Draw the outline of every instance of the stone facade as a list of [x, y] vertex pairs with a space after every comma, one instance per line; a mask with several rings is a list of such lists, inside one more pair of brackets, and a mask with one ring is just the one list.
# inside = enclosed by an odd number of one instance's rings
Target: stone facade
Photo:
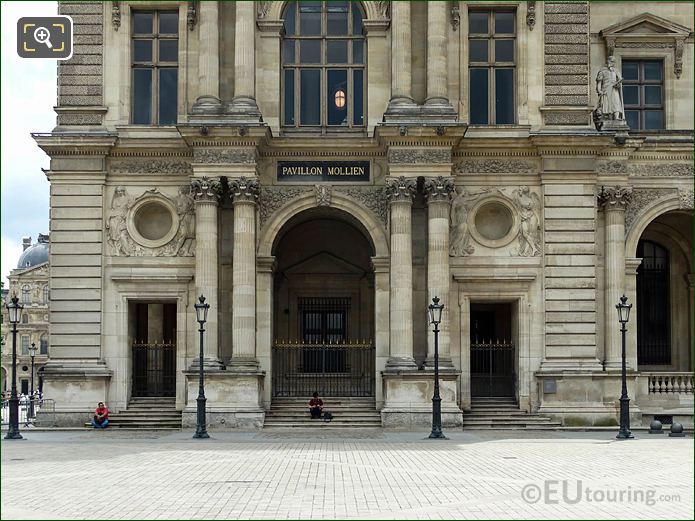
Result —
[[9, 273], [9, 288], [3, 288], [2, 317], [2, 391], [9, 391], [11, 387], [12, 367], [12, 330], [6, 305], [15, 294], [23, 307], [17, 327], [17, 388], [19, 393], [25, 388], [30, 390], [31, 382], [31, 357], [28, 348], [34, 343], [37, 349], [34, 361], [34, 388], [38, 389], [42, 380], [40, 371], [47, 362], [50, 350], [49, 339], [49, 306], [50, 293], [49, 288], [48, 235], [40, 235], [37, 243], [32, 246], [30, 236], [23, 239], [23, 251], [18, 267]]
[[[412, 426], [429, 422], [434, 344], [425, 316], [432, 297], [439, 296], [445, 307], [439, 340], [444, 424], [457, 427], [478, 398], [496, 393], [477, 352], [492, 345], [511, 354], [506, 394], [524, 410], [554, 416], [569, 424], [610, 424], [616, 422], [620, 381], [620, 340], [614, 304], [624, 292], [634, 305], [626, 342], [634, 421], [660, 414], [692, 418], [692, 290], [693, 75], [692, 6], [665, 2], [636, 7], [629, 3], [511, 2], [500, 8], [514, 14], [513, 125], [469, 125], [471, 110], [468, 58], [472, 14], [496, 6], [469, 2], [355, 2], [362, 20], [365, 51], [364, 126], [344, 129], [284, 127], [282, 54], [284, 2], [168, 2], [165, 8], [179, 11], [177, 125], [132, 125], [132, 13], [157, 5], [124, 2], [60, 2], [60, 11], [75, 19], [75, 56], [59, 67], [58, 125], [50, 134], [35, 134], [38, 145], [51, 157], [51, 359], [44, 370], [46, 392], [55, 400], [58, 423], [73, 423], [102, 400], [115, 411], [125, 410], [137, 387], [136, 336], [176, 345], [170, 392], [187, 425], [195, 422], [198, 364], [205, 364], [211, 425], [218, 427], [258, 428], [286, 385], [319, 371], [304, 359], [301, 375], [279, 365], [280, 345], [309, 344], [312, 306], [344, 305], [344, 339], [372, 349], [366, 391], [387, 427]], [[663, 60], [663, 131], [595, 131], [590, 118], [597, 101], [594, 80], [609, 51], [617, 59]], [[669, 363], [641, 363], [638, 354], [638, 294], [644, 286], [638, 255], [644, 241], [654, 241], [669, 251]], [[304, 167], [369, 168], [365, 179], [280, 178], [285, 163]], [[206, 326], [203, 360], [199, 360], [194, 301], [202, 292], [212, 306]], [[340, 391], [353, 397], [362, 393], [350, 364], [343, 362], [331, 354], [354, 385]]]

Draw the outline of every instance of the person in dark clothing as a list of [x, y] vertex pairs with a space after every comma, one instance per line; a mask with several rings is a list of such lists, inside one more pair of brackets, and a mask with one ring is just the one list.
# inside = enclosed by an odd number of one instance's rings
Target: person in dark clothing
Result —
[[323, 407], [323, 401], [319, 397], [318, 392], [313, 392], [313, 398], [309, 402], [309, 410], [312, 419], [321, 418]]

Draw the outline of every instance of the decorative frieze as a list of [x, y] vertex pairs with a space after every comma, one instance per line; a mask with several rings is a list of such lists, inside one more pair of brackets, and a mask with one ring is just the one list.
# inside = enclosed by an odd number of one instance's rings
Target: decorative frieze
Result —
[[303, 195], [309, 192], [310, 188], [306, 186], [285, 186], [281, 187], [275, 186], [261, 186], [259, 196], [259, 217], [261, 227], [268, 220], [273, 213], [285, 205], [290, 201]]
[[348, 187], [336, 187], [334, 191], [344, 194], [358, 202], [377, 215], [381, 222], [386, 226], [388, 211], [388, 201], [387, 188], [383, 187], [378, 187], [366, 186], [362, 187], [358, 186], [352, 186]]
[[257, 151], [253, 148], [228, 148], [220, 147], [218, 148], [195, 148], [193, 162], [205, 164], [254, 164], [257, 159]]
[[626, 161], [597, 161], [596, 171], [597, 173], [606, 174], [626, 174], [628, 171], [628, 167]]
[[630, 176], [659, 177], [692, 177], [694, 172], [694, 166], [691, 161], [690, 163], [630, 163], [627, 167], [627, 171]]
[[230, 195], [234, 202], [235, 203], [256, 203], [259, 197], [260, 188], [260, 184], [258, 179], [254, 177], [250, 178], [244, 177], [243, 176], [230, 182], [229, 186], [230, 190]]
[[116, 174], [128, 173], [137, 174], [192, 174], [191, 162], [183, 160], [165, 160], [138, 158], [136, 159], [119, 160], [110, 162], [110, 172]]
[[454, 165], [453, 172], [461, 174], [494, 173], [534, 173], [537, 169], [535, 164], [530, 161], [507, 159], [470, 159], [458, 162]]
[[416, 183], [414, 179], [403, 177], [405, 176], [399, 176], [401, 177], [387, 179], [386, 183], [387, 187], [388, 201], [391, 203], [404, 203], [402, 202], [412, 203], [415, 195], [416, 187]]
[[433, 148], [429, 149], [415, 148], [397, 148], [388, 150], [388, 161], [392, 164], [445, 164], [451, 162], [451, 150], [448, 148]]
[[632, 187], [626, 186], [620, 186], [604, 187], [602, 186], [598, 196], [599, 205], [603, 207], [605, 211], [612, 210], [625, 210], [630, 201], [630, 198], [632, 194]]
[[222, 194], [222, 185], [218, 179], [212, 179], [205, 177], [196, 178], [191, 181], [191, 192], [196, 202], [217, 202]]
[[426, 179], [424, 185], [424, 190], [428, 203], [435, 202], [449, 202], [451, 198], [451, 195], [454, 189], [454, 180], [448, 177], [446, 178], [439, 176], [440, 177]]

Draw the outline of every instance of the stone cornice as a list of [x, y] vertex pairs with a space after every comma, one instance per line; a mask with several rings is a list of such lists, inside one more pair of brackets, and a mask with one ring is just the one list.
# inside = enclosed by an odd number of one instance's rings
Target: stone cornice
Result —
[[86, 133], [82, 134], [72, 133], [68, 134], [46, 133], [48, 134], [36, 133], [31, 134], [40, 148], [48, 155], [52, 157], [70, 155], [104, 156], [109, 154], [116, 142], [116, 137], [112, 134], [95, 135]]
[[264, 124], [254, 125], [224, 124], [211, 122], [204, 124], [183, 124], [177, 126], [177, 130], [188, 146], [194, 148], [199, 147], [203, 148], [216, 147], [257, 147], [264, 146], [271, 137], [271, 130]]

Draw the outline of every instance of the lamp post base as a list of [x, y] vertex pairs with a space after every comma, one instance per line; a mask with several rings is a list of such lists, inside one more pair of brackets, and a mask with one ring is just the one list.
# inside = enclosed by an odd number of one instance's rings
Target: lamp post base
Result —
[[9, 440], [10, 439], [24, 439], [22, 435], [17, 431], [8, 431], [8, 432], [4, 438], [5, 439]]
[[433, 430], [428, 437], [428, 439], [443, 439], [447, 440], [448, 439], [441, 431], [437, 431]]
[[203, 396], [199, 396], [196, 401], [197, 401], [197, 420], [196, 431], [193, 437], [195, 439], [204, 439], [209, 438], [206, 428], [206, 398]]

